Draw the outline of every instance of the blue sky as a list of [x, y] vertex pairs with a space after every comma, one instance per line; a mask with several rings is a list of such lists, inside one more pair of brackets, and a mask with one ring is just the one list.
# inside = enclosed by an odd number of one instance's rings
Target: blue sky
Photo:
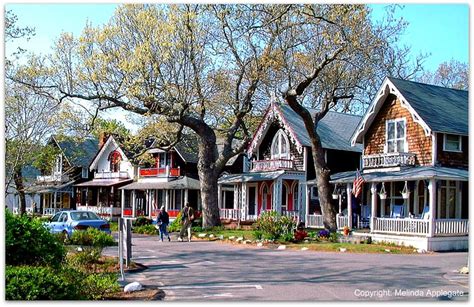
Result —
[[[427, 69], [435, 70], [440, 63], [453, 59], [467, 63], [469, 58], [469, 6], [465, 4], [413, 4], [405, 3], [403, 8], [397, 11], [397, 17], [403, 17], [409, 24], [405, 34], [401, 37], [400, 44], [411, 46], [414, 57], [421, 52], [431, 54], [424, 64]], [[18, 4], [6, 5], [6, 10], [11, 10], [18, 16], [20, 25], [36, 27], [36, 36], [26, 43], [22, 42], [22, 46], [36, 53], [48, 53], [55, 39], [64, 31], [71, 32], [78, 36], [88, 20], [94, 25], [104, 24], [112, 16], [116, 6], [112, 4]], [[384, 13], [383, 7], [387, 4], [371, 4], [370, 7], [374, 10], [373, 15], [377, 17]]]

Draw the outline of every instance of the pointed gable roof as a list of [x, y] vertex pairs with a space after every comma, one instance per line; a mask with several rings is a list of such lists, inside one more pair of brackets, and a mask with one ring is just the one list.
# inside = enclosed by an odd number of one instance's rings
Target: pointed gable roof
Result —
[[[288, 136], [296, 146], [297, 150], [302, 153], [304, 147], [311, 147], [311, 141], [302, 119], [296, 112], [292, 110], [290, 106], [284, 103], [271, 103], [266, 112], [263, 119], [252, 140], [247, 150], [249, 157], [255, 151], [263, 139], [271, 123], [275, 121], [279, 122], [286, 132]], [[321, 138], [323, 148], [328, 149], [340, 150], [358, 152], [362, 152], [362, 145], [351, 146], [350, 139], [355, 129], [361, 120], [361, 116], [330, 111], [324, 117], [318, 124], [317, 132]], [[315, 109], [308, 109], [313, 116], [317, 110]]]
[[120, 145], [111, 134], [107, 139], [107, 140], [104, 144], [99, 150], [95, 150], [96, 154], [92, 161], [90, 162], [89, 166], [89, 170], [92, 172], [97, 166], [98, 162], [102, 156], [110, 146], [113, 146], [114, 150], [116, 150], [124, 157], [124, 161], [129, 161], [128, 157], [130, 153], [125, 153], [122, 149]]
[[414, 121], [422, 126], [427, 136], [434, 132], [446, 133], [464, 135], [468, 135], [468, 91], [458, 90], [416, 82], [399, 79], [391, 77], [387, 77], [384, 81], [377, 94], [357, 128], [351, 140], [352, 145], [362, 142], [362, 139], [380, 110], [389, 94], [393, 94], [399, 98], [402, 106], [410, 112]]

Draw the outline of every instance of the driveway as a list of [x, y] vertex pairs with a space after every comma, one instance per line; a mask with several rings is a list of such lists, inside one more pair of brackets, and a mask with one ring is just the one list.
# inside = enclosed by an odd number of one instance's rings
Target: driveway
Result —
[[[457, 274], [455, 270], [466, 265], [468, 253], [445, 253], [406, 255], [384, 254], [356, 254], [302, 251], [298, 250], [279, 250], [205, 241], [179, 242], [159, 242], [156, 236], [133, 235], [133, 261], [145, 264], [149, 268], [143, 272], [125, 274], [126, 282], [138, 281], [144, 285], [161, 287], [166, 293], [165, 300], [186, 300], [205, 301], [214, 300], [237, 301], [247, 300], [256, 301], [345, 301], [368, 300], [372, 301], [391, 300], [468, 300], [468, 276]], [[103, 251], [109, 255], [118, 255], [117, 246]]]

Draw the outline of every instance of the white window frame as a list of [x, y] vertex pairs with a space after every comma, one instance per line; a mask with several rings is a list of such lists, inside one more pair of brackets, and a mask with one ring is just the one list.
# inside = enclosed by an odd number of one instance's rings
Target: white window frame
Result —
[[[270, 151], [271, 155], [271, 159], [290, 159], [290, 144], [287, 136], [282, 129], [279, 129], [275, 135], [272, 141]], [[287, 147], [287, 151], [286, 153], [282, 153], [282, 141], [286, 143]], [[279, 140], [278, 147], [278, 152], [276, 155], [273, 151], [273, 149], [276, 141], [277, 143]]]
[[[451, 134], [443, 134], [443, 151], [450, 152], [456, 152], [458, 153], [462, 152], [462, 137], [461, 135]], [[457, 136], [459, 141], [459, 150], [454, 150], [446, 149], [446, 143], [447, 135], [453, 136]]]
[[[397, 142], [395, 141], [403, 140], [404, 142], [404, 151], [402, 152], [408, 152], [407, 130], [407, 123], [406, 118], [398, 118], [394, 119], [386, 120], [385, 139], [385, 144], [384, 149], [385, 153], [392, 153], [387, 150], [389, 149], [388, 143], [389, 139], [388, 138], [388, 128], [389, 124], [394, 123], [395, 125], [395, 135], [396, 137], [391, 140]], [[404, 124], [404, 136], [403, 138], [399, 138], [397, 134], [397, 123], [399, 122], [403, 122]], [[398, 146], [395, 146], [395, 150], [393, 153], [399, 153], [398, 148]]]

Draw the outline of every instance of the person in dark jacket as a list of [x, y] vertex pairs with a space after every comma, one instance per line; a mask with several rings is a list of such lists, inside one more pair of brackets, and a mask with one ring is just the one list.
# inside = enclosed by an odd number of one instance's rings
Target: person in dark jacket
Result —
[[163, 243], [163, 237], [167, 235], [168, 241], [171, 241], [169, 234], [167, 231], [167, 227], [169, 223], [169, 214], [165, 211], [165, 207], [163, 205], [160, 209], [160, 213], [159, 211], [157, 218], [157, 223], [159, 226], [159, 231], [161, 240]]
[[182, 223], [183, 223], [180, 234], [178, 240], [179, 241], [183, 241], [187, 231], [188, 242], [192, 241], [191, 240], [191, 231], [192, 223], [194, 219], [194, 208], [190, 207], [189, 203], [186, 203], [181, 213]]

